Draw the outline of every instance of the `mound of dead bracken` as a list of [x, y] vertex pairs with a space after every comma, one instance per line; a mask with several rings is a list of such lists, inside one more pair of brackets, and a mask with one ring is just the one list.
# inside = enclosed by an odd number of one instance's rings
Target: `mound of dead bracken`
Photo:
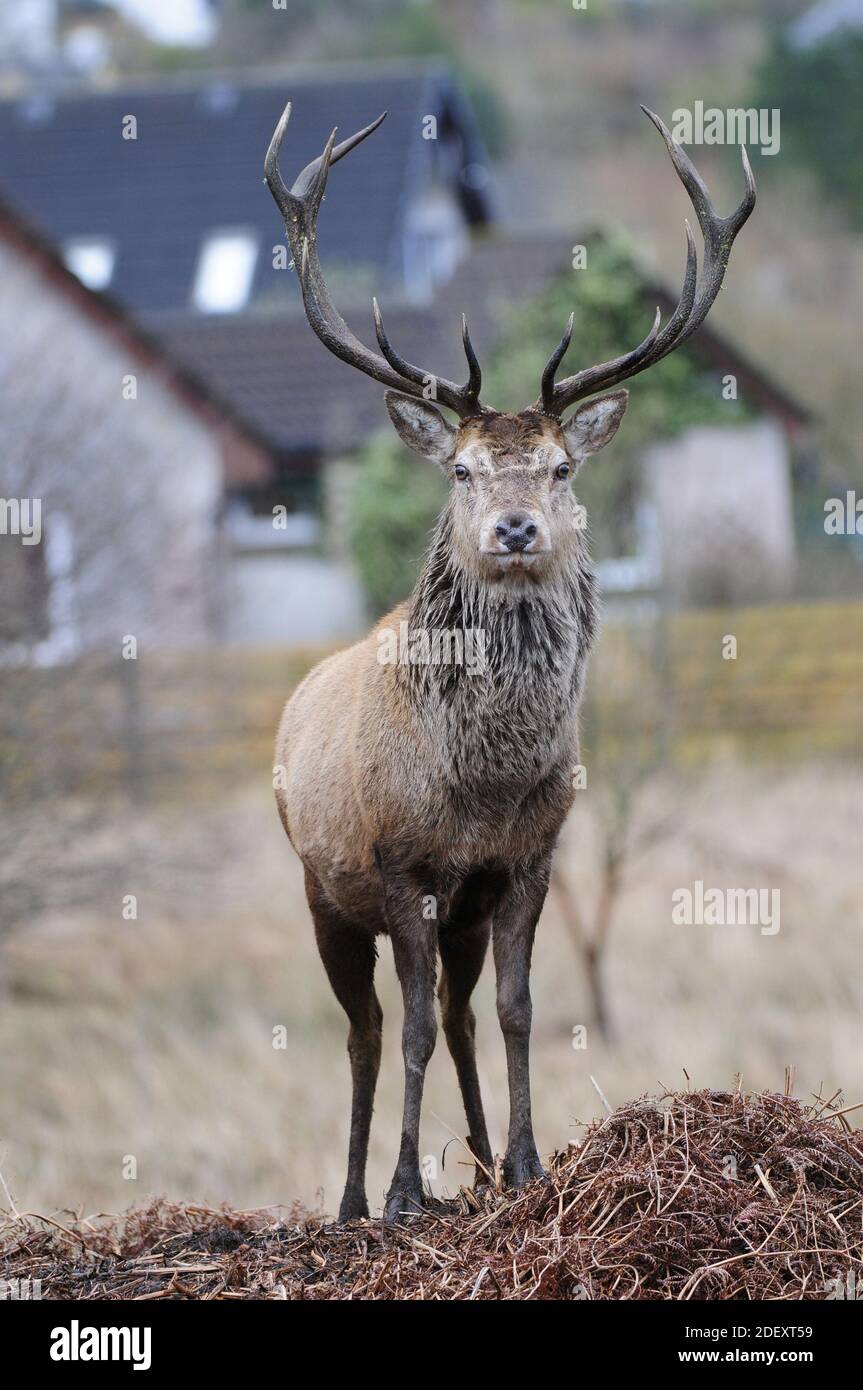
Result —
[[6, 1213], [0, 1232], [0, 1279], [41, 1281], [41, 1297], [72, 1299], [677, 1299], [817, 1299], [852, 1296], [863, 1283], [863, 1131], [852, 1131], [842, 1111], [821, 1100], [810, 1106], [785, 1094], [737, 1092], [681, 1092], [630, 1103], [589, 1127], [581, 1143], [553, 1157], [549, 1183], [536, 1183], [516, 1194], [503, 1191], [497, 1172], [479, 1195], [467, 1190], [403, 1227], [384, 1228], [374, 1219], [339, 1228], [320, 1216], [270, 1209], [246, 1212], [159, 1201], [112, 1221]]

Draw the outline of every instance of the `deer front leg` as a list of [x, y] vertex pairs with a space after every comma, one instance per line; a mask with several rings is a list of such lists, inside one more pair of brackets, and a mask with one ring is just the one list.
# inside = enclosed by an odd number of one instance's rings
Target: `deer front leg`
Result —
[[385, 1205], [384, 1220], [388, 1223], [396, 1223], [419, 1212], [423, 1205], [423, 1191], [419, 1163], [419, 1127], [425, 1072], [435, 1045], [437, 1029], [434, 1004], [437, 961], [437, 922], [423, 917], [421, 894], [386, 884], [386, 914], [404, 1005], [402, 1044], [405, 1073], [404, 1105], [400, 1151]]
[[497, 1011], [506, 1049], [510, 1107], [508, 1141], [503, 1167], [504, 1178], [510, 1186], [520, 1187], [533, 1178], [545, 1176], [533, 1135], [530, 1092], [529, 1051], [532, 1008], [529, 981], [532, 950], [536, 926], [547, 891], [550, 861], [545, 861], [532, 873], [514, 878], [495, 915], [493, 934], [493, 949], [497, 978]]

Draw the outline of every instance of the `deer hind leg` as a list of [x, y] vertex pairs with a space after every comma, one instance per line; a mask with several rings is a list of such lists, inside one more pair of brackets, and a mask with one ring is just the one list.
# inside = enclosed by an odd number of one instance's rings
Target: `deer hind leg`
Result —
[[490, 920], [486, 918], [469, 925], [444, 928], [439, 939], [442, 970], [439, 992], [443, 1026], [449, 1050], [453, 1060], [463, 1100], [469, 1132], [468, 1145], [477, 1162], [475, 1173], [475, 1185], [489, 1180], [493, 1165], [477, 1072], [475, 1048], [475, 1018], [470, 999], [481, 972], [490, 936]]
[[349, 1019], [348, 1051], [352, 1078], [352, 1101], [347, 1178], [338, 1216], [339, 1222], [369, 1216], [365, 1187], [365, 1176], [371, 1120], [381, 1054], [382, 1011], [373, 983], [376, 958], [374, 939], [369, 932], [345, 922], [323, 899], [318, 886], [307, 877], [307, 888], [318, 948], [332, 988]]

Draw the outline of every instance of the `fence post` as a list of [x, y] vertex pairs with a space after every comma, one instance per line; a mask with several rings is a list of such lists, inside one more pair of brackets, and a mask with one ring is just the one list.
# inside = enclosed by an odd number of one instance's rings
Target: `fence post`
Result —
[[147, 800], [149, 791], [147, 771], [146, 746], [146, 724], [144, 712], [138, 658], [126, 659], [121, 657], [120, 689], [121, 693], [123, 750], [125, 755], [125, 781], [129, 800], [134, 804], [141, 804]]

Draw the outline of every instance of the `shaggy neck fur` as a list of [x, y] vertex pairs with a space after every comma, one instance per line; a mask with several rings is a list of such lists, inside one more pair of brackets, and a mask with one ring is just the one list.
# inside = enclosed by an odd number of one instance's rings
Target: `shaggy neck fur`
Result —
[[523, 786], [541, 775], [574, 729], [587, 658], [596, 628], [595, 584], [583, 538], [574, 531], [569, 554], [554, 576], [542, 581], [487, 581], [465, 571], [455, 556], [452, 541], [452, 514], [448, 506], [440, 518], [410, 603], [409, 631], [481, 633], [482, 669], [471, 674], [466, 665], [448, 661], [412, 661], [398, 669], [412, 707], [426, 726], [443, 741], [453, 776], [473, 785], [517, 781]]

